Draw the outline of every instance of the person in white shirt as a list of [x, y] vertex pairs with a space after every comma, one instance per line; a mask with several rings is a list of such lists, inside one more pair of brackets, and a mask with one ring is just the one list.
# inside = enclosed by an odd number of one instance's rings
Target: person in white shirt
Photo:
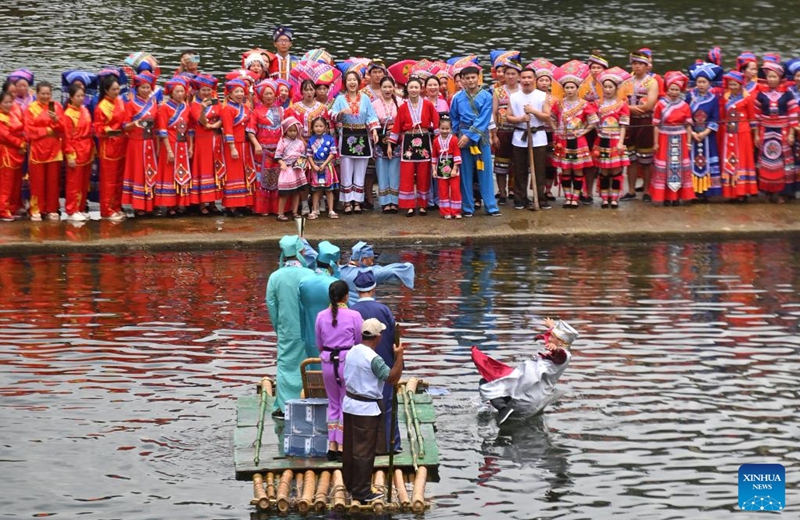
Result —
[[[520, 75], [520, 83], [521, 89], [510, 95], [509, 112], [506, 120], [515, 126], [512, 142], [513, 147], [514, 181], [514, 203], [515, 209], [522, 209], [531, 204], [527, 197], [527, 191], [529, 182], [530, 166], [534, 168], [540, 208], [549, 210], [550, 206], [545, 195], [545, 174], [547, 155], [547, 138], [545, 130], [545, 123], [550, 117], [550, 109], [546, 93], [536, 89], [535, 74], [532, 69], [525, 68]], [[528, 122], [532, 136], [533, 152], [533, 165], [529, 165], [528, 142]]]
[[394, 345], [394, 366], [390, 369], [384, 361], [375, 351], [387, 326], [373, 317], [364, 321], [361, 328], [362, 342], [351, 348], [345, 361], [344, 376], [346, 388], [346, 396], [343, 403], [344, 427], [342, 472], [345, 486], [354, 499], [362, 503], [370, 503], [383, 497], [382, 493], [371, 491], [371, 481], [377, 444], [383, 435], [379, 435], [382, 423], [382, 404], [384, 383], [396, 384], [401, 377], [403, 364], [403, 345]]

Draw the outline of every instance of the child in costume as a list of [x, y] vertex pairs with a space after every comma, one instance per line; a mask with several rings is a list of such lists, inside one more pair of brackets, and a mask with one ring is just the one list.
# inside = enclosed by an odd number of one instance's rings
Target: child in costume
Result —
[[313, 133], [308, 142], [308, 155], [310, 160], [308, 162], [310, 183], [312, 191], [313, 208], [308, 219], [315, 219], [319, 217], [319, 204], [323, 191], [325, 194], [330, 218], [337, 219], [338, 215], [334, 210], [334, 202], [333, 197], [334, 191], [339, 187], [338, 177], [332, 163], [339, 154], [333, 137], [328, 133], [328, 123], [323, 117], [317, 117], [311, 124]]
[[275, 154], [275, 159], [279, 162], [280, 170], [278, 183], [279, 201], [279, 214], [276, 220], [283, 221], [289, 220], [283, 212], [286, 205], [287, 198], [291, 197], [291, 206], [294, 216], [298, 217], [300, 192], [306, 187], [307, 183], [305, 174], [306, 160], [306, 143], [300, 136], [301, 124], [296, 118], [289, 116], [282, 123], [284, 135], [278, 144]]
[[461, 219], [461, 198], [459, 172], [459, 168], [461, 161], [461, 155], [457, 143], [457, 139], [451, 134], [451, 122], [448, 115], [442, 115], [439, 122], [439, 135], [434, 138], [432, 163], [433, 177], [438, 183], [439, 203], [440, 214], [446, 219]]
[[544, 341], [547, 352], [539, 352], [532, 358], [513, 368], [486, 355], [473, 345], [471, 353], [472, 359], [483, 378], [479, 387], [481, 398], [489, 401], [498, 411], [497, 422], [502, 425], [514, 412], [520, 416], [534, 415], [542, 411], [549, 403], [554, 393], [556, 383], [568, 366], [571, 358], [570, 347], [579, 334], [576, 330], [564, 321], [556, 322], [547, 317], [542, 323], [548, 328], [547, 332], [536, 337]]

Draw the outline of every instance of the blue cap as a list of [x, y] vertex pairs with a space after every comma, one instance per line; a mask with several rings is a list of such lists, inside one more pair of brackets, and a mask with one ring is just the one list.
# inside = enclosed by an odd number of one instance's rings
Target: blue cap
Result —
[[355, 289], [359, 292], [366, 292], [370, 291], [376, 287], [376, 279], [371, 269], [359, 272], [354, 281], [354, 285]]
[[319, 252], [316, 260], [317, 264], [329, 266], [333, 269], [334, 275], [338, 277], [338, 266], [341, 256], [341, 249], [328, 241], [321, 241], [318, 247]]
[[373, 258], [375, 255], [372, 246], [363, 241], [359, 241], [352, 249], [351, 260], [355, 261], [359, 261], [365, 258]]
[[288, 259], [297, 259], [305, 266], [307, 265], [302, 253], [306, 247], [298, 235], [286, 235], [280, 240], [279, 245], [281, 251], [280, 264], [282, 265]]

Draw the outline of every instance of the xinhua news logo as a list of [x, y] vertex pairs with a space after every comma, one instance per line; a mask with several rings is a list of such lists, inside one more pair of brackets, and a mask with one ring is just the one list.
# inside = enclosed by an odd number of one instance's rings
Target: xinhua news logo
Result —
[[739, 509], [747, 511], [782, 511], [785, 507], [785, 467], [779, 464], [744, 464], [739, 467]]

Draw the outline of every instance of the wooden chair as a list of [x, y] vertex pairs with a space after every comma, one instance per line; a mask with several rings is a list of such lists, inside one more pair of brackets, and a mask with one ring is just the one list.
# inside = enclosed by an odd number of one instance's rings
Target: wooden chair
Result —
[[302, 362], [300, 368], [303, 385], [303, 398], [322, 398], [327, 399], [327, 395], [324, 384], [321, 370], [313, 370], [309, 369], [309, 365], [320, 364], [321, 360], [318, 358], [308, 358]]

